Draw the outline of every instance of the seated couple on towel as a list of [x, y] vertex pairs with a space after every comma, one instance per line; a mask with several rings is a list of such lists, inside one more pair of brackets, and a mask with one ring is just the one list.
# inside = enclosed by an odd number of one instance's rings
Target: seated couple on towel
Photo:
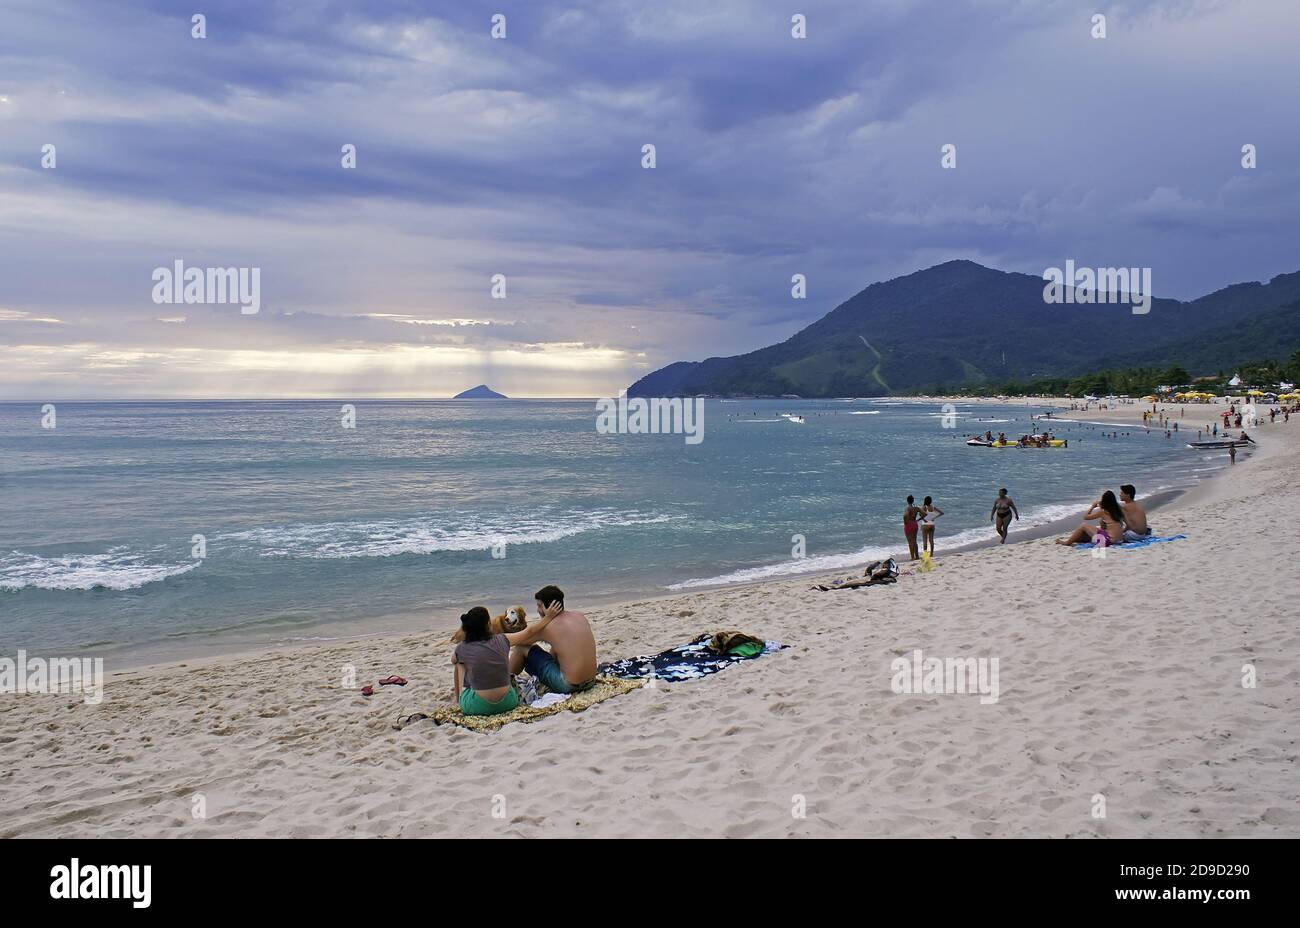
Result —
[[[584, 614], [564, 609], [564, 593], [555, 585], [547, 585], [534, 595], [540, 620], [518, 632], [493, 634], [487, 609], [481, 606], [474, 607], [460, 617], [464, 639], [453, 651], [455, 686], [462, 712], [467, 715], [492, 715], [510, 711], [521, 703], [512, 676], [525, 669], [553, 692], [567, 694], [587, 689], [595, 679], [597, 666], [594, 636]], [[536, 642], [544, 642], [552, 646], [549, 652]]]
[[[1125, 542], [1140, 541], [1152, 534], [1144, 508], [1136, 500], [1136, 491], [1134, 485], [1126, 484], [1120, 487], [1122, 501], [1117, 501], [1113, 492], [1108, 489], [1083, 517], [1085, 521], [1068, 536], [1057, 540], [1058, 544], [1066, 545], [1093, 542], [1099, 534], [1104, 536], [1106, 544], [1117, 545]], [[1097, 525], [1088, 524], [1095, 521]]]

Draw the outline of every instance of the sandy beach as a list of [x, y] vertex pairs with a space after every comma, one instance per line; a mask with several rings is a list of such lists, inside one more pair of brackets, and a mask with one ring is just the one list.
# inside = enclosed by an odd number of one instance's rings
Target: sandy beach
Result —
[[[1300, 837], [1300, 778], [1296, 778], [1297, 720], [1300, 716], [1300, 634], [1289, 528], [1300, 518], [1300, 424], [1254, 429], [1259, 449], [1152, 516], [1155, 532], [1187, 539], [1098, 557], [1041, 539], [958, 553], [942, 552], [932, 573], [906, 571], [896, 584], [854, 591], [812, 592], [807, 578], [666, 596], [587, 610], [603, 660], [652, 653], [721, 628], [739, 628], [790, 646], [697, 681], [645, 687], [590, 708], [482, 734], [425, 721], [395, 731], [397, 717], [451, 700], [449, 616], [432, 617], [429, 633], [109, 672], [105, 699], [94, 707], [71, 695], [0, 696], [0, 836], [775, 837]], [[891, 661], [919, 650], [929, 657], [998, 659], [1000, 692], [994, 703], [971, 693], [908, 695], [891, 690]], [[1143, 405], [1072, 415], [1097, 421], [1138, 422]], [[411, 681], [365, 698], [356, 689], [390, 673]], [[1184, 421], [1209, 423], [1216, 407], [1203, 407]], [[569, 607], [583, 611], [582, 590], [569, 589]], [[1243, 686], [1246, 665], [1254, 665], [1256, 686]]]

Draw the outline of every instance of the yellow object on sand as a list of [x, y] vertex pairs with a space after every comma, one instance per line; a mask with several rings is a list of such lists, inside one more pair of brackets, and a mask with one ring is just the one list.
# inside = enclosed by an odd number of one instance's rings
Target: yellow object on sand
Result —
[[927, 551], [923, 551], [921, 554], [921, 563], [918, 569], [923, 572], [927, 572], [933, 570], [935, 566], [931, 553]]
[[427, 713], [419, 712], [399, 718], [393, 727], [399, 730], [416, 721], [431, 719], [437, 724], [451, 723], [481, 733], [496, 731], [502, 726], [511, 722], [530, 722], [564, 711], [580, 712], [595, 704], [631, 691], [644, 685], [644, 679], [625, 679], [608, 676], [598, 676], [594, 685], [583, 691], [572, 694], [564, 701], [542, 708], [534, 708], [522, 705], [508, 712], [487, 716], [465, 716], [458, 706], [440, 706]]

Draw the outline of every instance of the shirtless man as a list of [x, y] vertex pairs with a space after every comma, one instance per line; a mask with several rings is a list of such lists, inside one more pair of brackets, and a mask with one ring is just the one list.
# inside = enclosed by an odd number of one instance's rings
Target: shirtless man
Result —
[[1125, 541], [1138, 541], [1151, 534], [1145, 509], [1136, 502], [1136, 489], [1131, 483], [1120, 486], [1121, 494], [1121, 505], [1124, 515], [1125, 532], [1123, 537]]
[[1014, 501], [1007, 494], [1007, 488], [1001, 488], [998, 497], [994, 503], [990, 515], [990, 522], [996, 518], [995, 527], [1001, 539], [1000, 543], [1006, 542], [1010, 522], [1013, 514], [1016, 520], [1020, 518]]
[[[551, 692], [572, 693], [587, 688], [595, 678], [597, 666], [594, 636], [585, 615], [564, 608], [564, 592], [552, 584], [537, 591], [535, 595], [538, 613], [544, 616], [553, 603], [559, 603], [561, 610], [546, 627], [530, 626], [528, 630], [540, 629], [529, 641], [526, 655], [521, 655], [518, 650], [512, 649], [510, 660], [511, 674], [524, 669], [544, 683]], [[543, 641], [551, 646], [550, 652], [538, 645], [535, 641]]]

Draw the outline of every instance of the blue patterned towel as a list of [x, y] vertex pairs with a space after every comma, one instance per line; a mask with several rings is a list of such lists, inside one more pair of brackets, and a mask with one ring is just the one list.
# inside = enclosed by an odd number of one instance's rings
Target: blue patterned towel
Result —
[[598, 668], [599, 673], [627, 679], [633, 679], [652, 676], [666, 682], [680, 682], [708, 676], [740, 661], [751, 660], [784, 648], [779, 642], [768, 640], [762, 652], [747, 657], [736, 654], [724, 654], [710, 649], [707, 645], [711, 635], [705, 634], [688, 644], [673, 648], [656, 655], [640, 656], [602, 664]]
[[[1141, 548], [1155, 544], [1187, 539], [1185, 534], [1177, 534], [1177, 535], [1161, 537], [1155, 536], [1148, 536], [1142, 539], [1108, 546], [1119, 549], [1134, 549]], [[1081, 549], [1090, 549], [1094, 548], [1094, 543], [1084, 543], [1074, 546]]]

